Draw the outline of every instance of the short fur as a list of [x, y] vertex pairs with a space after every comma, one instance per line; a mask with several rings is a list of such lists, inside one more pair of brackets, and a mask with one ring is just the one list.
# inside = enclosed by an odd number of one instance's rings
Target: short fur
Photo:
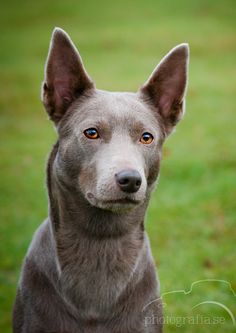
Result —
[[[162, 311], [156, 270], [144, 224], [145, 212], [159, 173], [162, 146], [165, 139], [171, 132], [182, 116], [187, 77], [188, 55], [188, 44], [182, 44], [173, 49], [158, 66], [147, 81], [137, 93], [115, 93], [98, 90], [86, 72], [79, 54], [69, 37], [63, 30], [58, 28], [54, 30], [45, 70], [45, 79], [42, 90], [42, 99], [50, 118], [55, 124], [58, 134], [58, 141], [54, 146], [48, 160], [47, 173], [47, 183], [49, 202], [49, 217], [39, 228], [35, 234], [25, 259], [18, 287], [13, 316], [14, 333], [132, 333], [147, 333], [162, 332]], [[119, 172], [126, 169], [135, 170], [140, 174], [142, 182], [138, 191], [134, 193], [125, 193], [118, 186], [114, 176]], [[83, 133], [87, 128], [97, 128], [100, 137], [95, 140], [88, 139]], [[154, 138], [153, 142], [147, 145], [140, 142], [143, 132], [150, 132]], [[151, 323], [147, 318], [156, 318]]]

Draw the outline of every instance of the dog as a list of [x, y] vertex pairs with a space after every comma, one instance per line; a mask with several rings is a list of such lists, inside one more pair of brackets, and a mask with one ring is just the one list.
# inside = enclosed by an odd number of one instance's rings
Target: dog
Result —
[[169, 52], [155, 69], [149, 78], [136, 93], [124, 92], [109, 92], [96, 89], [94, 83], [87, 73], [77, 50], [67, 33], [59, 28], [54, 28], [45, 69], [45, 76], [42, 88], [42, 100], [49, 117], [55, 125], [58, 135], [58, 139], [49, 156], [47, 167], [47, 184], [49, 204], [49, 216], [36, 231], [24, 261], [13, 311], [13, 333], [161, 333], [163, 317], [160, 290], [156, 270], [144, 224], [145, 215], [151, 193], [158, 179], [163, 143], [184, 114], [184, 109], [188, 70], [189, 49], [188, 44], [180, 44]]

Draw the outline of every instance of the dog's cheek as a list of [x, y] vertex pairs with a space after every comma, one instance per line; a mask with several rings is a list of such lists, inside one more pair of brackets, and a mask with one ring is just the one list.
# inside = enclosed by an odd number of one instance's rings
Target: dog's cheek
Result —
[[155, 182], [158, 177], [160, 169], [160, 165], [162, 154], [162, 142], [159, 142], [156, 146], [151, 149], [146, 150], [144, 160], [144, 171], [147, 184], [147, 191], [151, 186], [151, 190], [152, 190], [152, 186]]
[[147, 184], [149, 186], [151, 186], [156, 180], [159, 174], [160, 170], [160, 162], [161, 158], [159, 155], [158, 157], [151, 161], [150, 165], [148, 169]]
[[59, 149], [59, 150], [55, 159], [54, 164], [54, 168], [57, 178], [60, 182], [60, 183], [65, 185], [70, 188], [76, 188], [78, 185], [78, 174], [80, 173], [80, 169], [81, 167], [79, 162], [82, 158], [78, 152], [78, 151], [71, 149]]
[[79, 187], [81, 192], [86, 196], [86, 192], [87, 194], [89, 192], [94, 193], [95, 190], [96, 192], [97, 174], [95, 163], [91, 163], [90, 165], [82, 167], [79, 176]]

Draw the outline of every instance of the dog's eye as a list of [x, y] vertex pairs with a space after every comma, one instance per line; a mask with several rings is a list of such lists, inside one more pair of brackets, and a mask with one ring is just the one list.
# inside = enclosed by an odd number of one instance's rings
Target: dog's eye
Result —
[[98, 131], [94, 128], [88, 128], [90, 129], [86, 129], [84, 132], [84, 134], [87, 138], [92, 139], [98, 139], [99, 137]]
[[140, 142], [144, 144], [150, 144], [152, 143], [154, 139], [152, 134], [147, 132], [143, 133], [140, 139]]

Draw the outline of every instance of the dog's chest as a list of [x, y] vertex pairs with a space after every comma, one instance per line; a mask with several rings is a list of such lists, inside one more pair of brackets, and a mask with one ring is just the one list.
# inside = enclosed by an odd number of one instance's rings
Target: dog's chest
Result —
[[76, 307], [80, 309], [80, 313], [84, 316], [90, 318], [98, 318], [110, 314], [111, 309], [116, 303], [118, 298], [125, 290], [130, 280], [138, 277], [137, 268], [141, 251], [140, 244], [126, 241], [114, 240], [105, 240], [104, 242], [88, 241], [83, 240], [69, 249], [59, 250], [59, 260], [61, 264], [62, 270], [61, 280], [64, 292], [66, 296]]

